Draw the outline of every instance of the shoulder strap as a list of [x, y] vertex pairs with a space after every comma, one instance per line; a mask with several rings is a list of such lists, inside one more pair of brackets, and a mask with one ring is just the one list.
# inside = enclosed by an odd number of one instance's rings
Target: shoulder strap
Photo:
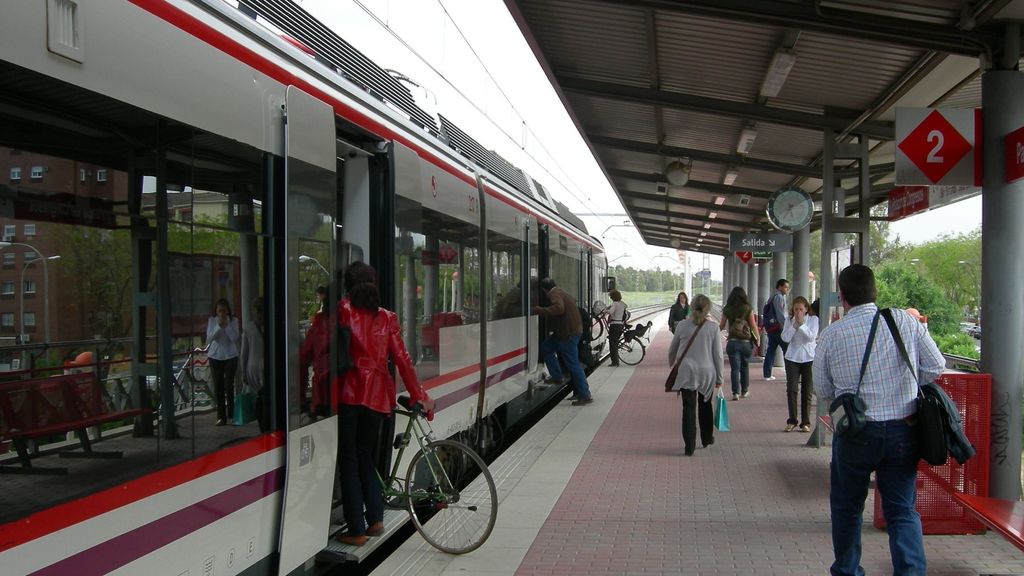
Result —
[[874, 315], [865, 351], [863, 356], [857, 388], [856, 395], [858, 395], [870, 356], [879, 322], [879, 311]]
[[678, 358], [673, 366], [673, 369], [681, 363], [682, 359], [684, 359], [694, 340], [696, 336], [706, 321], [706, 319], [699, 324], [692, 334], [681, 356]]
[[891, 309], [888, 308], [881, 311], [882, 316], [884, 317], [901, 356], [904, 362], [917, 381], [917, 374], [912, 365], [900, 332], [895, 322]]

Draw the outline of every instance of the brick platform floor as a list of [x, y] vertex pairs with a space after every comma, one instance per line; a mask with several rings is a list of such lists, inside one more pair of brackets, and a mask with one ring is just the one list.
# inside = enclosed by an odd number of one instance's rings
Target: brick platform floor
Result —
[[[516, 573], [521, 575], [728, 574], [826, 575], [832, 560], [828, 507], [828, 468], [830, 448], [806, 448], [807, 433], [782, 431], [786, 421], [785, 385], [782, 368], [775, 368], [776, 381], [763, 381], [760, 363], [751, 363], [751, 397], [728, 403], [731, 432], [716, 432], [714, 445], [685, 458], [681, 435], [681, 404], [678, 396], [662, 392], [669, 365], [666, 357], [670, 334], [661, 329], [594, 438]], [[1024, 574], [1024, 557], [1011, 545], [992, 533], [979, 536], [925, 536], [930, 575]], [[886, 535], [871, 526], [872, 501], [869, 496], [865, 512], [862, 563], [868, 574], [892, 574]], [[725, 390], [729, 387], [727, 364]]]

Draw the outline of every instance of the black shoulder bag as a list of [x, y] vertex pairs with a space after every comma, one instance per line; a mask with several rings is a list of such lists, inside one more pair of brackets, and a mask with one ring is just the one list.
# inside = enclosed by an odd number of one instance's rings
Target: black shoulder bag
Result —
[[[917, 413], [916, 433], [917, 437], [920, 457], [930, 465], [937, 466], [945, 464], [948, 454], [948, 449], [946, 433], [945, 410], [939, 399], [933, 396], [923, 394], [918, 381], [918, 392], [916, 401]], [[890, 309], [886, 309], [882, 311], [884, 317], [902, 358], [917, 382], [917, 374], [910, 360], [899, 330], [896, 325]]]
[[877, 311], [873, 319], [865, 351], [863, 356], [856, 393], [844, 393], [834, 399], [829, 408], [829, 412], [832, 422], [835, 436], [849, 438], [857, 435], [866, 426], [866, 405], [863, 399], [859, 397], [859, 393], [864, 375], [870, 356], [879, 321], [879, 315]]

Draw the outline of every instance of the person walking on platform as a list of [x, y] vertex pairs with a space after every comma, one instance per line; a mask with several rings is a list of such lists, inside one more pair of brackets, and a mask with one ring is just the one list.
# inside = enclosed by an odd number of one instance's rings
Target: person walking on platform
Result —
[[241, 335], [237, 318], [233, 316], [230, 305], [225, 298], [216, 300], [214, 316], [209, 317], [206, 335], [207, 355], [211, 375], [213, 379], [217, 418], [216, 425], [223, 426], [233, 417], [235, 389], [234, 384], [238, 363], [240, 340]]
[[553, 279], [547, 277], [540, 280], [540, 286], [550, 303], [547, 307], [535, 306], [533, 312], [548, 318], [548, 328], [551, 333], [541, 345], [540, 351], [544, 358], [549, 377], [544, 382], [549, 383], [564, 383], [559, 358], [564, 361], [572, 377], [574, 388], [574, 406], [583, 406], [593, 402], [588, 383], [578, 357], [578, 345], [582, 332], [582, 323], [576, 301], [567, 292], [557, 287]]
[[690, 310], [690, 306], [688, 298], [685, 292], [679, 292], [676, 302], [671, 306], [668, 321], [668, 326], [673, 333], [678, 322], [686, 318]]
[[745, 290], [741, 286], [737, 286], [732, 289], [722, 310], [720, 330], [728, 330], [726, 353], [729, 360], [731, 376], [732, 400], [737, 400], [741, 397], [749, 397], [749, 361], [757, 342], [756, 329], [756, 321]]
[[895, 322], [917, 375], [908, 370], [884, 321], [879, 322], [866, 367], [862, 368], [872, 324], [878, 321], [875, 278], [870, 267], [854, 263], [841, 271], [838, 280], [839, 295], [846, 315], [822, 331], [813, 363], [814, 386], [819, 398], [832, 399], [844, 393], [857, 393], [866, 405], [866, 425], [853, 437], [837, 436], [833, 438], [830, 471], [830, 504], [834, 561], [830, 571], [833, 576], [859, 576], [865, 573], [860, 564], [862, 519], [871, 473], [874, 472], [887, 524], [893, 573], [897, 576], [926, 575], [926, 562], [920, 516], [915, 509], [917, 472], [919, 453], [914, 425], [918, 382], [930, 382], [944, 370], [944, 358], [923, 326], [904, 311], [892, 309]]
[[706, 448], [714, 443], [712, 400], [715, 390], [721, 387], [723, 382], [723, 356], [719, 332], [713, 322], [707, 322], [712, 303], [704, 294], [694, 296], [690, 320], [677, 323], [668, 354], [670, 363], [680, 362], [673, 390], [679, 391], [682, 398], [682, 432], [685, 455], [693, 456], [696, 436], [695, 426], [699, 423], [700, 434], [702, 445]]
[[620, 366], [618, 345], [624, 329], [625, 322], [628, 317], [627, 306], [622, 300], [621, 293], [617, 290], [613, 290], [608, 293], [613, 303], [609, 306], [608, 313], [608, 334], [610, 346], [610, 353], [611, 359], [610, 366], [615, 367]]
[[762, 321], [767, 337], [762, 367], [765, 380], [776, 380], [772, 373], [775, 357], [776, 349], [781, 347], [784, 357], [789, 344], [782, 339], [781, 334], [783, 327], [783, 322], [786, 317], [786, 296], [790, 290], [790, 282], [785, 279], [779, 279], [776, 283], [776, 290], [765, 304], [762, 315]]
[[[799, 425], [800, 432], [810, 432], [810, 409], [813, 390], [812, 365], [819, 328], [819, 319], [809, 314], [810, 305], [804, 296], [797, 296], [790, 307], [790, 311], [781, 334], [782, 341], [789, 344], [784, 356], [787, 382], [788, 417], [785, 432], [791, 432]], [[797, 401], [799, 397], [799, 411], [800, 421], [797, 420]]]

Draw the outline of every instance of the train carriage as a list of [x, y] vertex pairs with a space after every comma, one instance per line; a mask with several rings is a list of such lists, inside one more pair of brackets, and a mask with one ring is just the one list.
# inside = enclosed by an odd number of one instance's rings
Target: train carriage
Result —
[[[421, 111], [403, 86], [287, 0], [98, 0], [7, 3], [0, 24], [0, 259], [0, 564], [5, 574], [300, 574], [316, 572], [335, 519], [337, 422], [330, 390], [337, 341], [329, 337], [317, 346], [318, 326], [334, 326], [338, 271], [354, 260], [366, 260], [379, 270], [384, 305], [396, 311], [419, 378], [438, 404], [434, 428], [440, 437], [460, 437], [483, 452], [501, 449], [501, 431], [527, 419], [560, 392], [533, 386], [544, 374], [537, 347], [545, 326], [530, 311], [540, 300], [535, 281], [548, 274], [588, 307], [598, 296], [606, 262], [600, 244], [538, 182], [489, 151], [450, 121]], [[238, 396], [232, 422], [218, 426], [216, 391], [205, 353], [207, 319], [223, 297], [242, 328], [254, 329], [251, 302], [261, 297], [265, 316], [259, 375], [227, 381], [226, 403]], [[34, 289], [42, 271], [45, 294]], [[259, 398], [250, 416], [241, 408]]]

